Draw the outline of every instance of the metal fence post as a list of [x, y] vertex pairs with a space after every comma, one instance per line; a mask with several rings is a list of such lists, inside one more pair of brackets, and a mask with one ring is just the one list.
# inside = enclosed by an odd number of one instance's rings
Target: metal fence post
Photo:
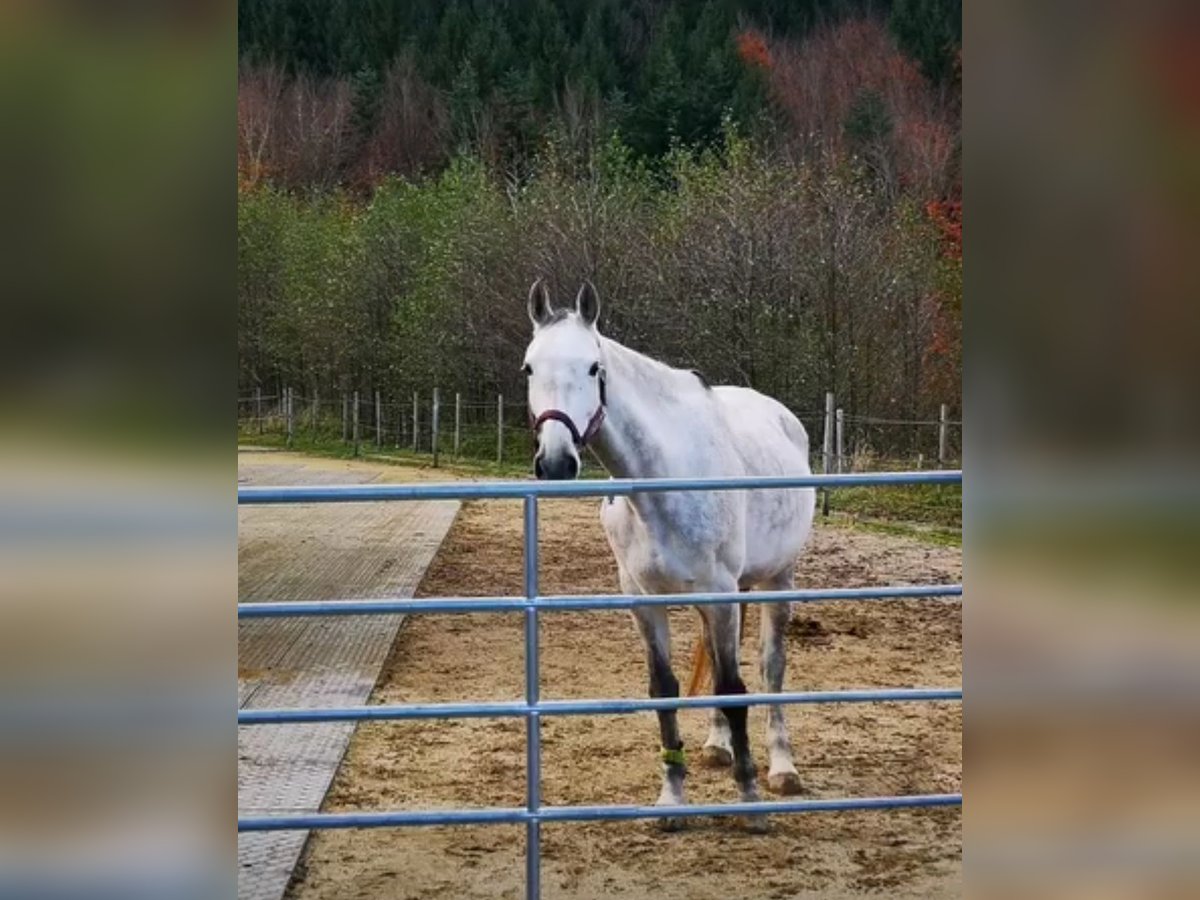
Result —
[[291, 448], [293, 444], [294, 427], [293, 404], [293, 392], [291, 387], [285, 388], [284, 404], [284, 408], [286, 420], [286, 443], [287, 447]]
[[[825, 408], [823, 446], [823, 474], [830, 474], [832, 458], [834, 446], [834, 422], [835, 400], [833, 391], [828, 391], [825, 396]], [[822, 514], [828, 517], [829, 509], [829, 493], [827, 488], [822, 491]]]
[[[539, 679], [538, 580], [538, 519], [537, 496], [529, 493], [524, 500], [524, 584], [527, 603], [525, 614], [525, 695], [527, 706], [536, 707], [540, 700]], [[540, 820], [538, 816], [541, 804], [540, 783], [541, 748], [540, 741], [540, 713], [534, 708], [527, 715], [527, 797], [526, 808], [531, 817], [526, 823], [526, 898], [536, 900], [540, 895]]]
[[455, 392], [455, 411], [454, 428], [453, 453], [456, 460], [460, 455], [461, 408], [461, 393]]
[[948, 455], [948, 409], [947, 404], [940, 404], [939, 421], [938, 460], [940, 464], [944, 464]]
[[431, 437], [431, 442], [432, 464], [434, 468], [438, 467], [439, 461], [439, 441], [440, 401], [439, 389], [435, 387], [432, 394]]
[[259, 434], [263, 433], [264, 427], [262, 413], [262, 396], [261, 387], [256, 386], [255, 391], [255, 417], [257, 421], [257, 429]]
[[357, 458], [360, 453], [359, 402], [359, 392], [354, 390], [353, 395], [352, 422], [353, 454]]
[[383, 444], [383, 430], [381, 413], [382, 409], [380, 392], [376, 389], [375, 394], [375, 415], [376, 445], [378, 450], [382, 450]]
[[419, 411], [418, 407], [419, 399], [419, 395], [417, 391], [413, 391], [413, 398], [412, 421], [412, 449], [414, 453], [419, 451]]
[[835, 416], [836, 471], [840, 475], [843, 471], [844, 447], [843, 439], [844, 437], [844, 418], [843, 411], [840, 407], [836, 409]]
[[503, 459], [504, 440], [503, 435], [503, 422], [504, 414], [503, 395], [499, 394], [497, 398], [497, 413], [498, 417], [497, 432], [497, 463], [502, 463]]

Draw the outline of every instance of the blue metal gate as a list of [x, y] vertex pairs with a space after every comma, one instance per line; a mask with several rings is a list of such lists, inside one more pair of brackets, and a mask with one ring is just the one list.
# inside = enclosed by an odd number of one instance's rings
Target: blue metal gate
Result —
[[644, 699], [540, 700], [538, 614], [559, 611], [788, 601], [802, 603], [842, 600], [916, 599], [961, 596], [962, 584], [777, 591], [722, 594], [540, 596], [538, 589], [538, 500], [542, 497], [601, 497], [653, 492], [799, 488], [827, 488], [913, 484], [961, 484], [962, 471], [919, 472], [706, 479], [627, 479], [557, 482], [516, 482], [238, 488], [238, 504], [338, 503], [441, 499], [519, 499], [524, 501], [524, 597], [238, 603], [238, 618], [438, 613], [524, 612], [525, 700], [512, 702], [408, 704], [315, 709], [266, 709], [238, 711], [238, 725], [476, 717], [523, 717], [526, 722], [526, 803], [524, 807], [238, 817], [238, 832], [466, 824], [524, 823], [526, 827], [526, 896], [534, 899], [540, 896], [540, 827], [543, 822], [640, 819], [671, 817], [789, 813], [962, 805], [962, 793], [774, 801], [680, 806], [547, 806], [542, 804], [540, 719], [544, 716], [622, 714], [661, 709], [752, 705], [930, 701], [962, 701], [962, 687], [828, 691]]

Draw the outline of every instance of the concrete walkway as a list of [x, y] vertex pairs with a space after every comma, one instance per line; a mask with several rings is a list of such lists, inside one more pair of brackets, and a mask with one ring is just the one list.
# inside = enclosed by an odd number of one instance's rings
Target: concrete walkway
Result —
[[[313, 600], [411, 597], [458, 512], [457, 501], [240, 507], [239, 511], [239, 601]], [[400, 616], [239, 621], [238, 708], [310, 707], [366, 703], [400, 626]], [[353, 724], [323, 723], [308, 725], [245, 726], [238, 729], [238, 814], [253, 815], [317, 811], [352, 735]], [[239, 484], [365, 483], [404, 478], [404, 469], [350, 462], [312, 459], [290, 454], [239, 452]], [[238, 835], [239, 900], [281, 900], [308, 832], [270, 832]]]

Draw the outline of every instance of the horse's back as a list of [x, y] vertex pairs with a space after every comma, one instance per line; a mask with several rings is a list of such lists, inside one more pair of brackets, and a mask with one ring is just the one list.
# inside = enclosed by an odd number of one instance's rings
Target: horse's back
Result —
[[734, 386], [721, 386], [713, 389], [714, 396], [719, 401], [725, 421], [733, 434], [737, 448], [749, 475], [805, 475], [810, 473], [808, 457], [809, 448], [807, 433], [799, 419], [780, 402], [753, 389]]
[[[731, 385], [713, 388], [747, 476], [802, 476], [810, 474], [808, 436], [802, 424], [782, 403], [751, 389]], [[746, 557], [744, 577], [750, 581], [772, 577], [793, 564], [810, 532], [815, 506], [815, 492], [812, 488], [782, 491], [746, 491]]]

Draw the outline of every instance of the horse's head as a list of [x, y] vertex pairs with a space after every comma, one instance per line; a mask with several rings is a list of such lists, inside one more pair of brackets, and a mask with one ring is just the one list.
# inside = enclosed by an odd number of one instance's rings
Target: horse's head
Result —
[[605, 377], [596, 322], [599, 310], [598, 294], [591, 282], [585, 282], [578, 293], [573, 310], [553, 309], [546, 284], [540, 279], [531, 286], [527, 311], [534, 327], [533, 337], [526, 351], [523, 369], [528, 381], [528, 404], [530, 420], [538, 445], [534, 460], [535, 475], [540, 479], [564, 480], [577, 477], [581, 467], [580, 452], [599, 430], [605, 414]]

